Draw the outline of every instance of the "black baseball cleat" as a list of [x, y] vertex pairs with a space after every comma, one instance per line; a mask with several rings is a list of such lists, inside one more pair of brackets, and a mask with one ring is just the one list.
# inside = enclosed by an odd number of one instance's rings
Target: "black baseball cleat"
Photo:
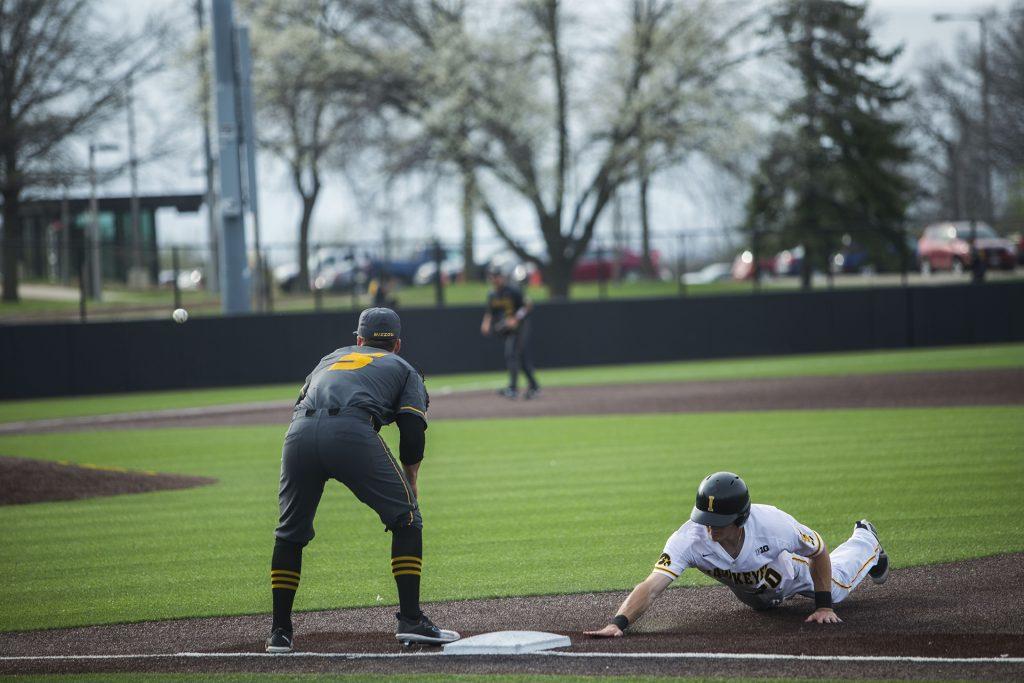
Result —
[[540, 387], [533, 387], [528, 389], [527, 389], [523, 396], [524, 400], [530, 400], [538, 396], [540, 392]]
[[875, 565], [868, 571], [868, 575], [874, 583], [879, 585], [883, 584], [887, 581], [889, 574], [889, 562], [888, 555], [882, 547], [875, 527], [870, 521], [863, 519], [855, 523], [855, 528], [865, 529], [874, 536], [879, 545], [879, 556]]
[[497, 391], [498, 395], [508, 399], [512, 400], [516, 399], [517, 395], [517, 390], [510, 387], [506, 387]]
[[266, 651], [269, 653], [289, 653], [293, 651], [293, 647], [292, 634], [283, 628], [279, 627], [273, 630], [266, 642]]
[[398, 623], [396, 638], [405, 645], [414, 644], [443, 645], [460, 639], [460, 634], [456, 632], [439, 628], [433, 624], [427, 616], [421, 613], [418, 620], [409, 620], [402, 617], [401, 613], [396, 613]]

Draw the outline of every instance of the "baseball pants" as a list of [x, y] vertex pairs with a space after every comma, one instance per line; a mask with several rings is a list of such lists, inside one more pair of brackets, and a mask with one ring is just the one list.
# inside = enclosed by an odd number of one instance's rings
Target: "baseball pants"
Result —
[[388, 530], [410, 525], [422, 527], [422, 520], [416, 499], [399, 464], [374, 428], [371, 415], [362, 409], [347, 408], [339, 411], [317, 410], [296, 411], [284, 441], [279, 492], [280, 520], [275, 533], [277, 538], [303, 546], [315, 536], [313, 520], [327, 480], [334, 479], [345, 485], [362, 502], [374, 510]]

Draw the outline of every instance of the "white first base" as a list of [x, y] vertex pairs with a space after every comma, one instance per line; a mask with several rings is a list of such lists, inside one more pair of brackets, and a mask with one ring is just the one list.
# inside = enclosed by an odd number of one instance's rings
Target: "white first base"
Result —
[[482, 634], [459, 640], [443, 646], [443, 653], [447, 655], [508, 655], [527, 654], [551, 649], [571, 646], [571, 641], [569, 637], [551, 633], [532, 631], [501, 631]]

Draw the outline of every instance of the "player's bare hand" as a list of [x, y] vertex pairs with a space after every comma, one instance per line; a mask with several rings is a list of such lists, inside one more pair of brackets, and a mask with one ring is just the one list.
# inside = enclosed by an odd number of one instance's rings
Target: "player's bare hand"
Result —
[[509, 331], [513, 331], [517, 329], [519, 325], [519, 320], [513, 317], [507, 320], [505, 327], [505, 329]]
[[491, 331], [489, 324], [483, 322], [480, 329], [481, 335], [485, 336], [489, 336]]
[[596, 638], [601, 638], [622, 637], [624, 632], [614, 624], [609, 624], [600, 630], [592, 631], [585, 631], [584, 635]]
[[812, 623], [830, 624], [831, 623], [842, 623], [842, 621], [832, 609], [828, 608], [820, 608], [808, 616], [805, 622]]

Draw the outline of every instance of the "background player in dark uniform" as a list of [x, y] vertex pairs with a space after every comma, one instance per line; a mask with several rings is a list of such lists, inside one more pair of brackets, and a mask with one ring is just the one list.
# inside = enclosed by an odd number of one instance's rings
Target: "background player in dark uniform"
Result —
[[499, 268], [493, 267], [487, 272], [492, 287], [488, 295], [485, 313], [481, 325], [481, 333], [487, 337], [493, 332], [504, 337], [504, 349], [506, 365], [509, 373], [509, 385], [498, 393], [513, 400], [517, 395], [518, 374], [521, 368], [527, 379], [528, 387], [524, 395], [525, 400], [536, 396], [539, 390], [529, 353], [529, 345], [530, 326], [529, 315], [533, 305], [525, 299], [520, 289], [507, 281], [506, 274]]
[[[392, 568], [400, 603], [396, 637], [403, 642], [439, 644], [459, 639], [458, 633], [437, 628], [419, 609], [419, 594], [422, 565], [422, 520], [417, 500], [417, 477], [424, 450], [428, 396], [420, 373], [397, 354], [401, 346], [399, 316], [389, 308], [370, 308], [360, 315], [355, 345], [338, 349], [323, 358], [307, 378], [301, 391], [283, 446], [279, 499], [280, 515], [271, 567], [273, 624], [266, 651], [279, 653], [292, 651], [292, 605], [300, 581], [302, 548], [314, 537], [313, 519], [327, 479], [337, 479], [377, 513], [385, 527], [392, 532]], [[381, 426], [394, 422], [399, 426], [401, 469], [378, 432]]]

